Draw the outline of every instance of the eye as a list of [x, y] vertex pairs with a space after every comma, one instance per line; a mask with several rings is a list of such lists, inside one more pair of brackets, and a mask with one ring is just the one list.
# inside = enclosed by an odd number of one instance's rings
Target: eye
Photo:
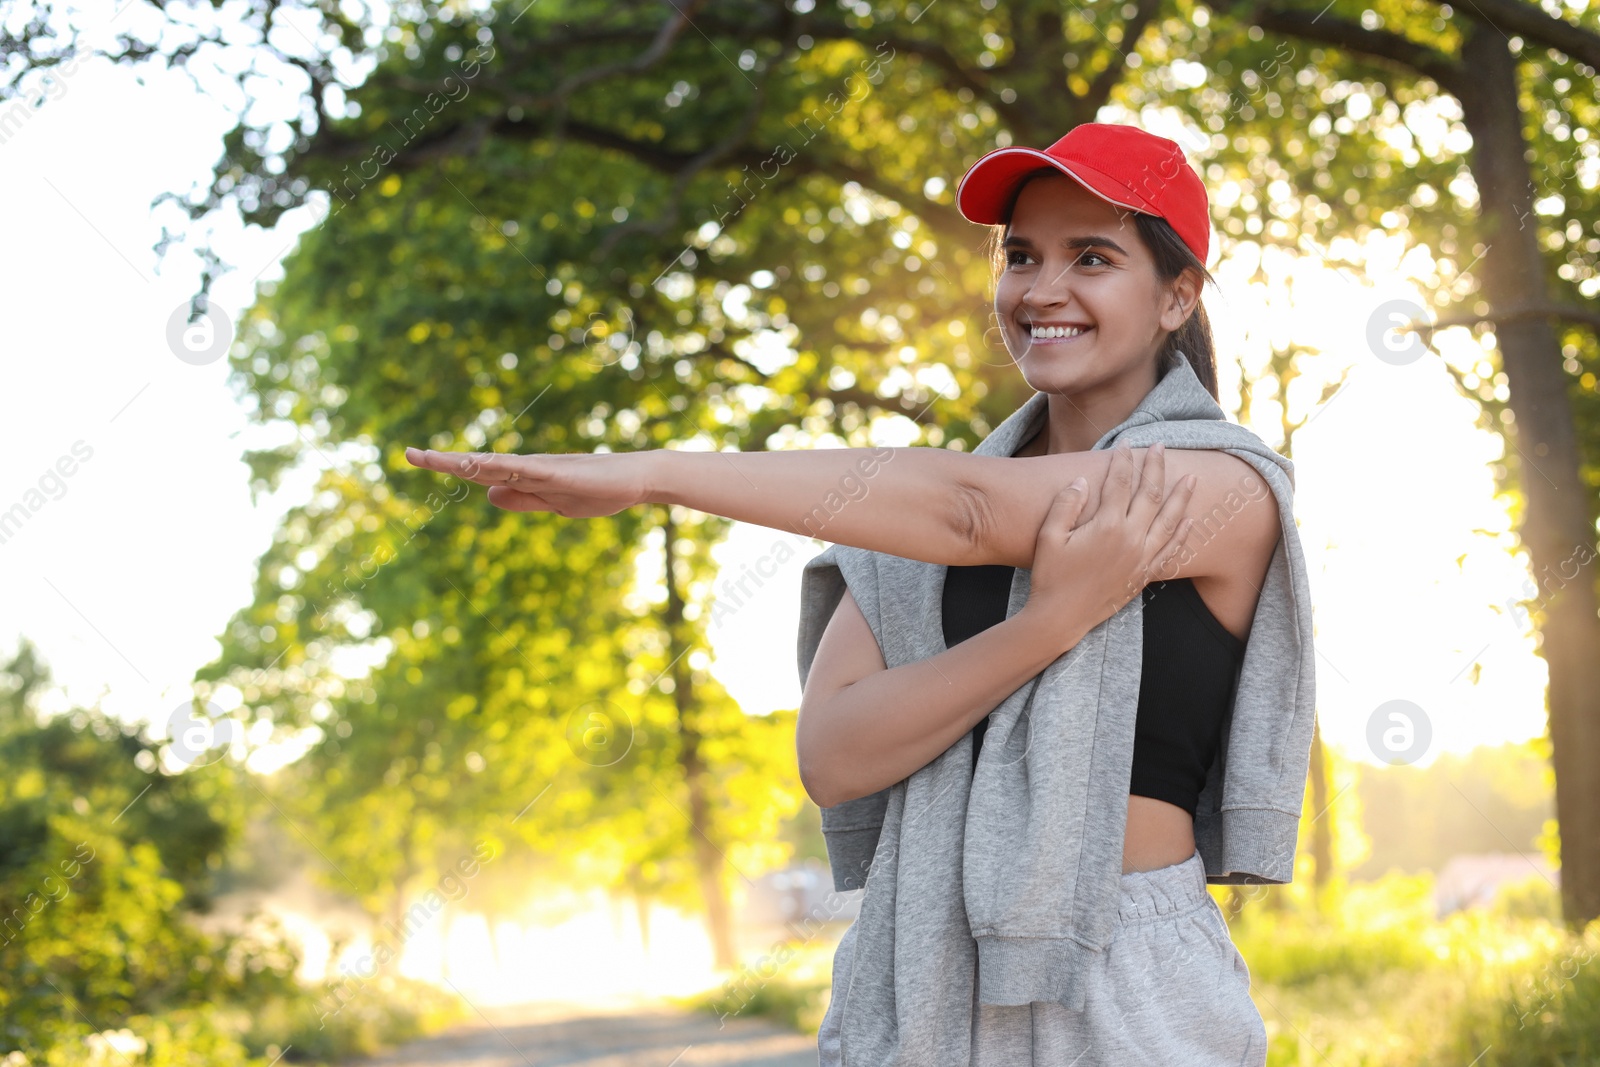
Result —
[[1005, 262], [1007, 266], [1016, 266], [1021, 264], [1015, 262], [1013, 257], [1022, 256], [1026, 257], [1029, 254], [1020, 250], [1013, 250], [1006, 253]]
[[[1091, 251], [1087, 251], [1079, 258], [1078, 263], [1088, 266], [1109, 265], [1110, 261], [1098, 253]], [[1085, 263], [1089, 259], [1099, 260], [1100, 264]]]

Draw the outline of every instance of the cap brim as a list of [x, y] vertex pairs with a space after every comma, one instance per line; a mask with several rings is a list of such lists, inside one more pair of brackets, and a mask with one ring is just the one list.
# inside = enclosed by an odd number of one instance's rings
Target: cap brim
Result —
[[1072, 168], [1041, 151], [1022, 147], [1008, 147], [994, 150], [982, 157], [968, 170], [959, 183], [956, 195], [958, 211], [972, 223], [995, 224], [1002, 222], [1001, 214], [1012, 190], [1023, 175], [1043, 165], [1051, 167], [1071, 178], [1097, 197], [1113, 205], [1135, 211], [1150, 212], [1148, 203], [1133, 203], [1136, 198], [1123, 184], [1096, 170], [1075, 163]]

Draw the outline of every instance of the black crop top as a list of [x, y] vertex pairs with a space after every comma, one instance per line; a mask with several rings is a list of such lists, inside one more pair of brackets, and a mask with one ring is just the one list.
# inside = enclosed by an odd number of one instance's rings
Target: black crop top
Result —
[[[1188, 578], [1152, 582], [1143, 589], [1144, 633], [1141, 679], [1129, 793], [1168, 801], [1193, 814], [1220, 741], [1222, 724], [1231, 706], [1246, 643], [1219, 624]], [[942, 604], [942, 623], [947, 646], [952, 646], [1004, 620], [1014, 568], [1003, 565], [948, 566]], [[988, 722], [987, 715], [974, 726], [974, 769]]]

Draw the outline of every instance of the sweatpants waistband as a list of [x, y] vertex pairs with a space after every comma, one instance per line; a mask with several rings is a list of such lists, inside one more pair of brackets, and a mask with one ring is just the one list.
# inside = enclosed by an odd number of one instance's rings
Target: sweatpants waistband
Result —
[[1203, 905], [1209, 897], [1202, 857], [1197, 849], [1189, 858], [1178, 863], [1147, 871], [1132, 871], [1121, 874], [1119, 908], [1119, 924], [1123, 926], [1180, 915]]

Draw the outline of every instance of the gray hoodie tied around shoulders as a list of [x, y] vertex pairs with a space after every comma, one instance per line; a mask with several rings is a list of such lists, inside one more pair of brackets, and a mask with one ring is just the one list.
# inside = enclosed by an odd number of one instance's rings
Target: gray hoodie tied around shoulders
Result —
[[[1136, 596], [993, 710], [975, 771], [970, 732], [929, 764], [881, 791], [822, 810], [822, 825], [836, 891], [865, 888], [860, 911], [835, 953], [833, 993], [818, 1046], [836, 1046], [847, 1067], [962, 1067], [968, 1062], [973, 1005], [1055, 1002], [1077, 1011], [1085, 1004], [1084, 976], [1114, 934], [1142, 662], [1143, 598]], [[1250, 499], [1274, 493], [1282, 525], [1250, 629], [1233, 704], [1195, 813], [1194, 833], [1209, 884], [1282, 884], [1292, 881], [1315, 711], [1312, 611], [1306, 569], [1292, 510], [1293, 464], [1248, 429], [1230, 422], [1182, 357], [1130, 414], [1093, 445], [1222, 450], [1246, 460], [1256, 471], [1225, 499], [1227, 514], [1199, 515], [1191, 537], [1209, 537]], [[944, 652], [941, 618], [945, 567], [834, 543], [803, 567], [798, 652], [802, 687], [827, 624], [847, 587], [868, 622], [889, 669]], [[1047, 418], [1047, 393], [1035, 393], [977, 446], [975, 454], [1011, 456]], [[1027, 602], [1030, 571], [1015, 570], [1006, 617]]]

